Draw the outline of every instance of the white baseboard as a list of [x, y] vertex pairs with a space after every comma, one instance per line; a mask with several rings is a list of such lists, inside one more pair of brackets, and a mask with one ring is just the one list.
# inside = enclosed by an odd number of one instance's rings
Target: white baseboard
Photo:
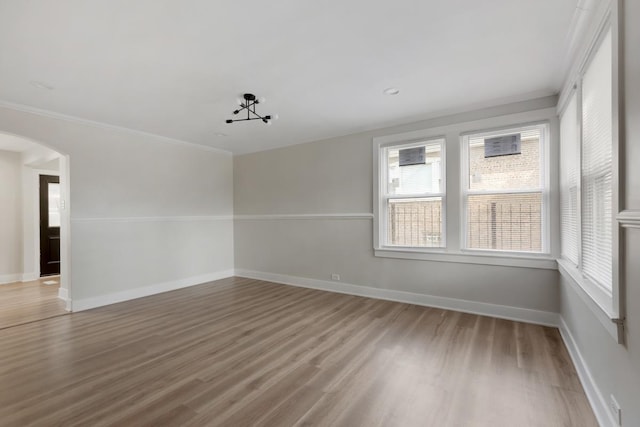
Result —
[[0, 275], [0, 285], [13, 283], [22, 281], [21, 280], [22, 274], [11, 274], [7, 275]]
[[338, 282], [319, 280], [279, 274], [259, 272], [241, 269], [235, 269], [235, 275], [237, 276], [274, 282], [289, 285], [340, 293], [413, 304], [422, 306], [433, 307], [512, 320], [554, 327], [558, 327], [558, 313], [479, 302], [420, 294], [402, 291], [368, 287]]
[[157, 284], [94, 297], [86, 298], [72, 301], [71, 305], [72, 311], [76, 312], [139, 298], [200, 284], [233, 276], [234, 272], [232, 269], [224, 271], [206, 274]]
[[599, 424], [603, 427], [614, 427], [618, 425], [609, 409], [607, 401], [596, 384], [592, 375], [581, 353], [569, 328], [564, 319], [560, 316], [560, 324], [559, 329], [563, 340], [567, 348], [587, 397], [590, 403]]
[[39, 280], [40, 276], [39, 272], [33, 272], [29, 273], [23, 273], [21, 276], [21, 281], [24, 282]]
[[39, 273], [35, 272], [30, 273], [19, 273], [7, 275], [0, 275], [0, 285], [13, 283], [20, 282], [24, 282], [33, 281], [39, 279]]
[[67, 311], [71, 311], [71, 300], [69, 297], [68, 290], [60, 287], [58, 290], [58, 298], [63, 301], [65, 302], [65, 308]]

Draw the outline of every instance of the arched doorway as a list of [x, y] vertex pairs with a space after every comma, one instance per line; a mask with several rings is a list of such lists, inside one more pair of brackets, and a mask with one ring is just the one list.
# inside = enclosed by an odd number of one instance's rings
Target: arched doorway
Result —
[[0, 259], [0, 329], [65, 314], [70, 310], [70, 295], [69, 264], [70, 260], [69, 221], [69, 160], [67, 156], [39, 142], [16, 135], [0, 132], [0, 202], [3, 207], [0, 217]]

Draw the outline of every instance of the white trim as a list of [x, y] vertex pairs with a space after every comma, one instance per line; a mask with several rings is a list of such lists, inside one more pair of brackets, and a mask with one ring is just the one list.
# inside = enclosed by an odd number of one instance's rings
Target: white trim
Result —
[[59, 113], [22, 104], [12, 103], [4, 100], [0, 100], [0, 107], [41, 116], [94, 127], [122, 132], [156, 139], [161, 142], [188, 146], [199, 149], [232, 155], [230, 151], [192, 142], [185, 141], [167, 137], [147, 132], [111, 124], [91, 120]]
[[0, 285], [16, 283], [14, 282], [20, 282], [22, 277], [22, 274], [18, 273], [14, 274], [4, 275], [0, 275]]
[[21, 276], [21, 282], [25, 282], [34, 281], [40, 278], [39, 272], [31, 272], [29, 273], [23, 273]]
[[67, 311], [71, 311], [72, 302], [69, 296], [68, 290], [64, 288], [60, 287], [58, 290], [58, 299], [59, 299], [65, 302], [65, 308]]
[[598, 36], [601, 32], [604, 26], [607, 25], [613, 7], [613, 3], [619, 0], [580, 0], [586, 3], [591, 3], [588, 8], [583, 7], [579, 9], [585, 13], [583, 20], [582, 40], [587, 40], [581, 46], [574, 49], [574, 54], [569, 69], [566, 74], [563, 87], [560, 93], [557, 105], [559, 112], [563, 110], [573, 87], [581, 78], [581, 74], [585, 64], [591, 56], [599, 38]]
[[201, 284], [234, 276], [234, 270], [223, 271], [185, 278], [156, 284], [117, 292], [109, 294], [76, 300], [71, 303], [72, 311], [76, 312], [130, 300], [170, 291]]
[[233, 215], [215, 215], [213, 216], [170, 216], [160, 217], [162, 216], [154, 217], [87, 217], [81, 218], [75, 217], [71, 218], [71, 222], [78, 223], [99, 223], [101, 222], [112, 223], [147, 222], [181, 222], [204, 221], [215, 221], [232, 220], [234, 219]]
[[235, 215], [233, 219], [242, 221], [251, 220], [353, 220], [351, 219], [360, 220], [369, 220], [373, 219], [373, 213], [329, 213], [327, 214], [259, 214], [255, 215], [251, 214], [247, 215]]
[[598, 4], [601, 0], [578, 0], [567, 34], [565, 41], [565, 51], [566, 53], [561, 61], [562, 67], [562, 80], [556, 83], [561, 84], [565, 81], [573, 66], [588, 29], [590, 20], [593, 16]]
[[445, 262], [517, 267], [541, 269], [557, 270], [557, 264], [556, 259], [548, 256], [511, 256], [513, 253], [495, 254], [480, 251], [478, 254], [469, 253], [469, 249], [464, 252], [447, 252], [443, 249], [434, 248], [429, 251], [421, 249], [409, 248], [400, 248], [384, 247], [379, 249], [374, 249], [374, 255], [378, 257]]
[[37, 272], [31, 272], [29, 273], [18, 273], [6, 275], [0, 275], [0, 285], [21, 282], [25, 282], [34, 281], [40, 278], [39, 273]]
[[578, 295], [605, 329], [617, 343], [622, 343], [623, 337], [621, 333], [622, 331], [617, 322], [619, 320], [615, 314], [606, 306], [606, 302], [611, 302], [610, 298], [608, 301], [603, 297], [599, 297], [597, 293], [598, 289], [595, 285], [592, 285], [584, 279], [581, 272], [569, 261], [564, 259], [558, 259], [558, 268], [560, 273], [566, 280], [575, 293]]
[[347, 283], [305, 278], [279, 274], [253, 271], [241, 269], [235, 269], [235, 275], [237, 276], [295, 286], [345, 294], [412, 304], [429, 307], [433, 307], [462, 312], [489, 316], [499, 318], [554, 327], [558, 327], [558, 313], [535, 310], [480, 302], [421, 294], [402, 291], [361, 286]]
[[618, 214], [616, 218], [621, 227], [628, 228], [640, 228], [640, 210], [623, 210]]
[[601, 427], [613, 427], [618, 426], [612, 415], [606, 400], [597, 385], [593, 377], [583, 356], [582, 355], [570, 330], [564, 319], [560, 315], [559, 320], [559, 330], [563, 341], [567, 349], [575, 367], [579, 378], [589, 402]]

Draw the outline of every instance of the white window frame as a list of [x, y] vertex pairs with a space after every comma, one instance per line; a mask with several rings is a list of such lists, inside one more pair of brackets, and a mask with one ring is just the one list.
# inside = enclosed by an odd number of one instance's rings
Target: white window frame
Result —
[[[378, 188], [379, 194], [379, 200], [378, 211], [381, 219], [379, 222], [379, 248], [383, 249], [398, 250], [409, 250], [419, 252], [441, 252], [447, 246], [446, 229], [446, 141], [444, 136], [439, 136], [426, 139], [387, 143], [379, 146], [380, 159], [379, 164], [379, 184]], [[441, 197], [441, 247], [435, 247], [409, 246], [390, 245], [386, 243], [388, 234], [388, 201], [392, 199], [398, 199], [435, 198]], [[421, 147], [419, 146], [439, 146], [441, 155], [440, 167], [441, 181], [440, 192], [432, 193], [389, 195], [387, 186], [388, 180], [388, 149], [393, 148], [401, 149], [408, 148]]]
[[[460, 176], [461, 172], [461, 135], [489, 130], [507, 129], [529, 124], [550, 123], [551, 134], [554, 139], [558, 134], [558, 124], [556, 106], [550, 106], [546, 100], [537, 107], [523, 112], [499, 112], [483, 117], [476, 113], [461, 113], [443, 120], [423, 122], [423, 129], [409, 126], [415, 130], [407, 130], [396, 133], [372, 136], [373, 249], [375, 257], [415, 260], [501, 266], [555, 270], [559, 267], [556, 261], [560, 240], [555, 238], [559, 229], [559, 218], [552, 217], [551, 255], [542, 254], [462, 251], [460, 242], [461, 200]], [[381, 202], [381, 186], [385, 181], [381, 175], [382, 147], [392, 144], [425, 141], [444, 138], [445, 140], [444, 166], [446, 201], [444, 208], [446, 215], [443, 220], [446, 248], [425, 248], [383, 247], [381, 239], [386, 236], [382, 233]], [[548, 156], [550, 171], [557, 167], [556, 156]], [[551, 171], [552, 184], [555, 189], [557, 179]], [[555, 200], [551, 198], [550, 209], [557, 209]]]
[[[563, 109], [559, 109], [558, 114], [560, 122], [568, 107], [572, 98], [575, 97], [576, 110], [574, 119], [576, 120], [577, 128], [577, 138], [575, 150], [573, 154], [578, 160], [576, 174], [576, 184], [575, 188], [576, 194], [576, 236], [574, 236], [576, 240], [577, 263], [565, 256], [562, 243], [562, 237], [561, 235], [559, 262], [564, 261], [569, 265], [581, 271], [582, 265], [582, 217], [581, 213], [582, 201], [582, 176], [581, 165], [582, 151], [581, 144], [582, 122], [581, 89], [575, 84], [567, 97]], [[562, 146], [565, 142], [560, 139], [560, 162], [559, 166], [561, 169], [563, 160], [562, 153]], [[563, 188], [560, 181], [559, 190], [561, 198], [562, 196]]]
[[[620, 198], [620, 159], [619, 154], [622, 146], [619, 136], [619, 115], [621, 99], [619, 89], [619, 40], [620, 34], [618, 2], [613, 1], [608, 7], [574, 74], [568, 81], [557, 110], [562, 113], [566, 107], [571, 96], [575, 93], [577, 100], [577, 107], [579, 138], [578, 148], [580, 159], [578, 186], [578, 249], [579, 261], [577, 266], [565, 257], [560, 257], [558, 261], [559, 271], [585, 303], [604, 327], [619, 344], [624, 343], [624, 293], [622, 289], [623, 285], [620, 274], [620, 262], [622, 251], [621, 241], [622, 227], [620, 220], [620, 213], [623, 208]], [[583, 274], [582, 233], [583, 199], [582, 152], [582, 80], [587, 69], [609, 30], [612, 36], [612, 188], [612, 284], [610, 293]]]
[[[498, 129], [470, 132], [461, 135], [461, 203], [461, 221], [460, 225], [461, 251], [469, 253], [489, 254], [494, 253], [512, 255], [540, 256], [547, 257], [551, 255], [550, 232], [550, 171], [548, 159], [550, 134], [550, 125], [548, 121], [510, 126]], [[540, 252], [469, 248], [467, 240], [468, 234], [467, 218], [468, 214], [468, 197], [476, 195], [511, 194], [520, 194], [541, 193], [542, 198], [541, 217], [541, 238], [542, 246]], [[540, 143], [540, 169], [541, 187], [515, 190], [470, 190], [469, 185], [469, 142], [471, 137], [489, 137], [503, 135], [507, 133], [517, 133], [535, 129], [539, 129], [541, 138]]]

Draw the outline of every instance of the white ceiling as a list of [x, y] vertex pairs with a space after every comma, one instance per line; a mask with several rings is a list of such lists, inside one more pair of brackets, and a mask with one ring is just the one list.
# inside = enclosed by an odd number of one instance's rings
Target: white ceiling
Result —
[[[112, 0], [99, 2], [82, 0], [30, 1], [0, 0], [0, 100], [242, 153], [305, 142], [418, 120], [440, 111], [460, 109], [501, 99], [522, 99], [557, 93], [563, 76], [569, 34], [577, 0], [343, 0], [339, 1], [263, 0], [227, 1], [195, 0]], [[281, 119], [269, 127], [258, 121], [226, 125], [238, 95], [248, 90], [268, 100], [258, 111], [279, 114]], [[396, 96], [383, 95], [382, 90], [393, 85], [402, 91]], [[52, 90], [34, 87], [33, 80], [51, 86]]]

